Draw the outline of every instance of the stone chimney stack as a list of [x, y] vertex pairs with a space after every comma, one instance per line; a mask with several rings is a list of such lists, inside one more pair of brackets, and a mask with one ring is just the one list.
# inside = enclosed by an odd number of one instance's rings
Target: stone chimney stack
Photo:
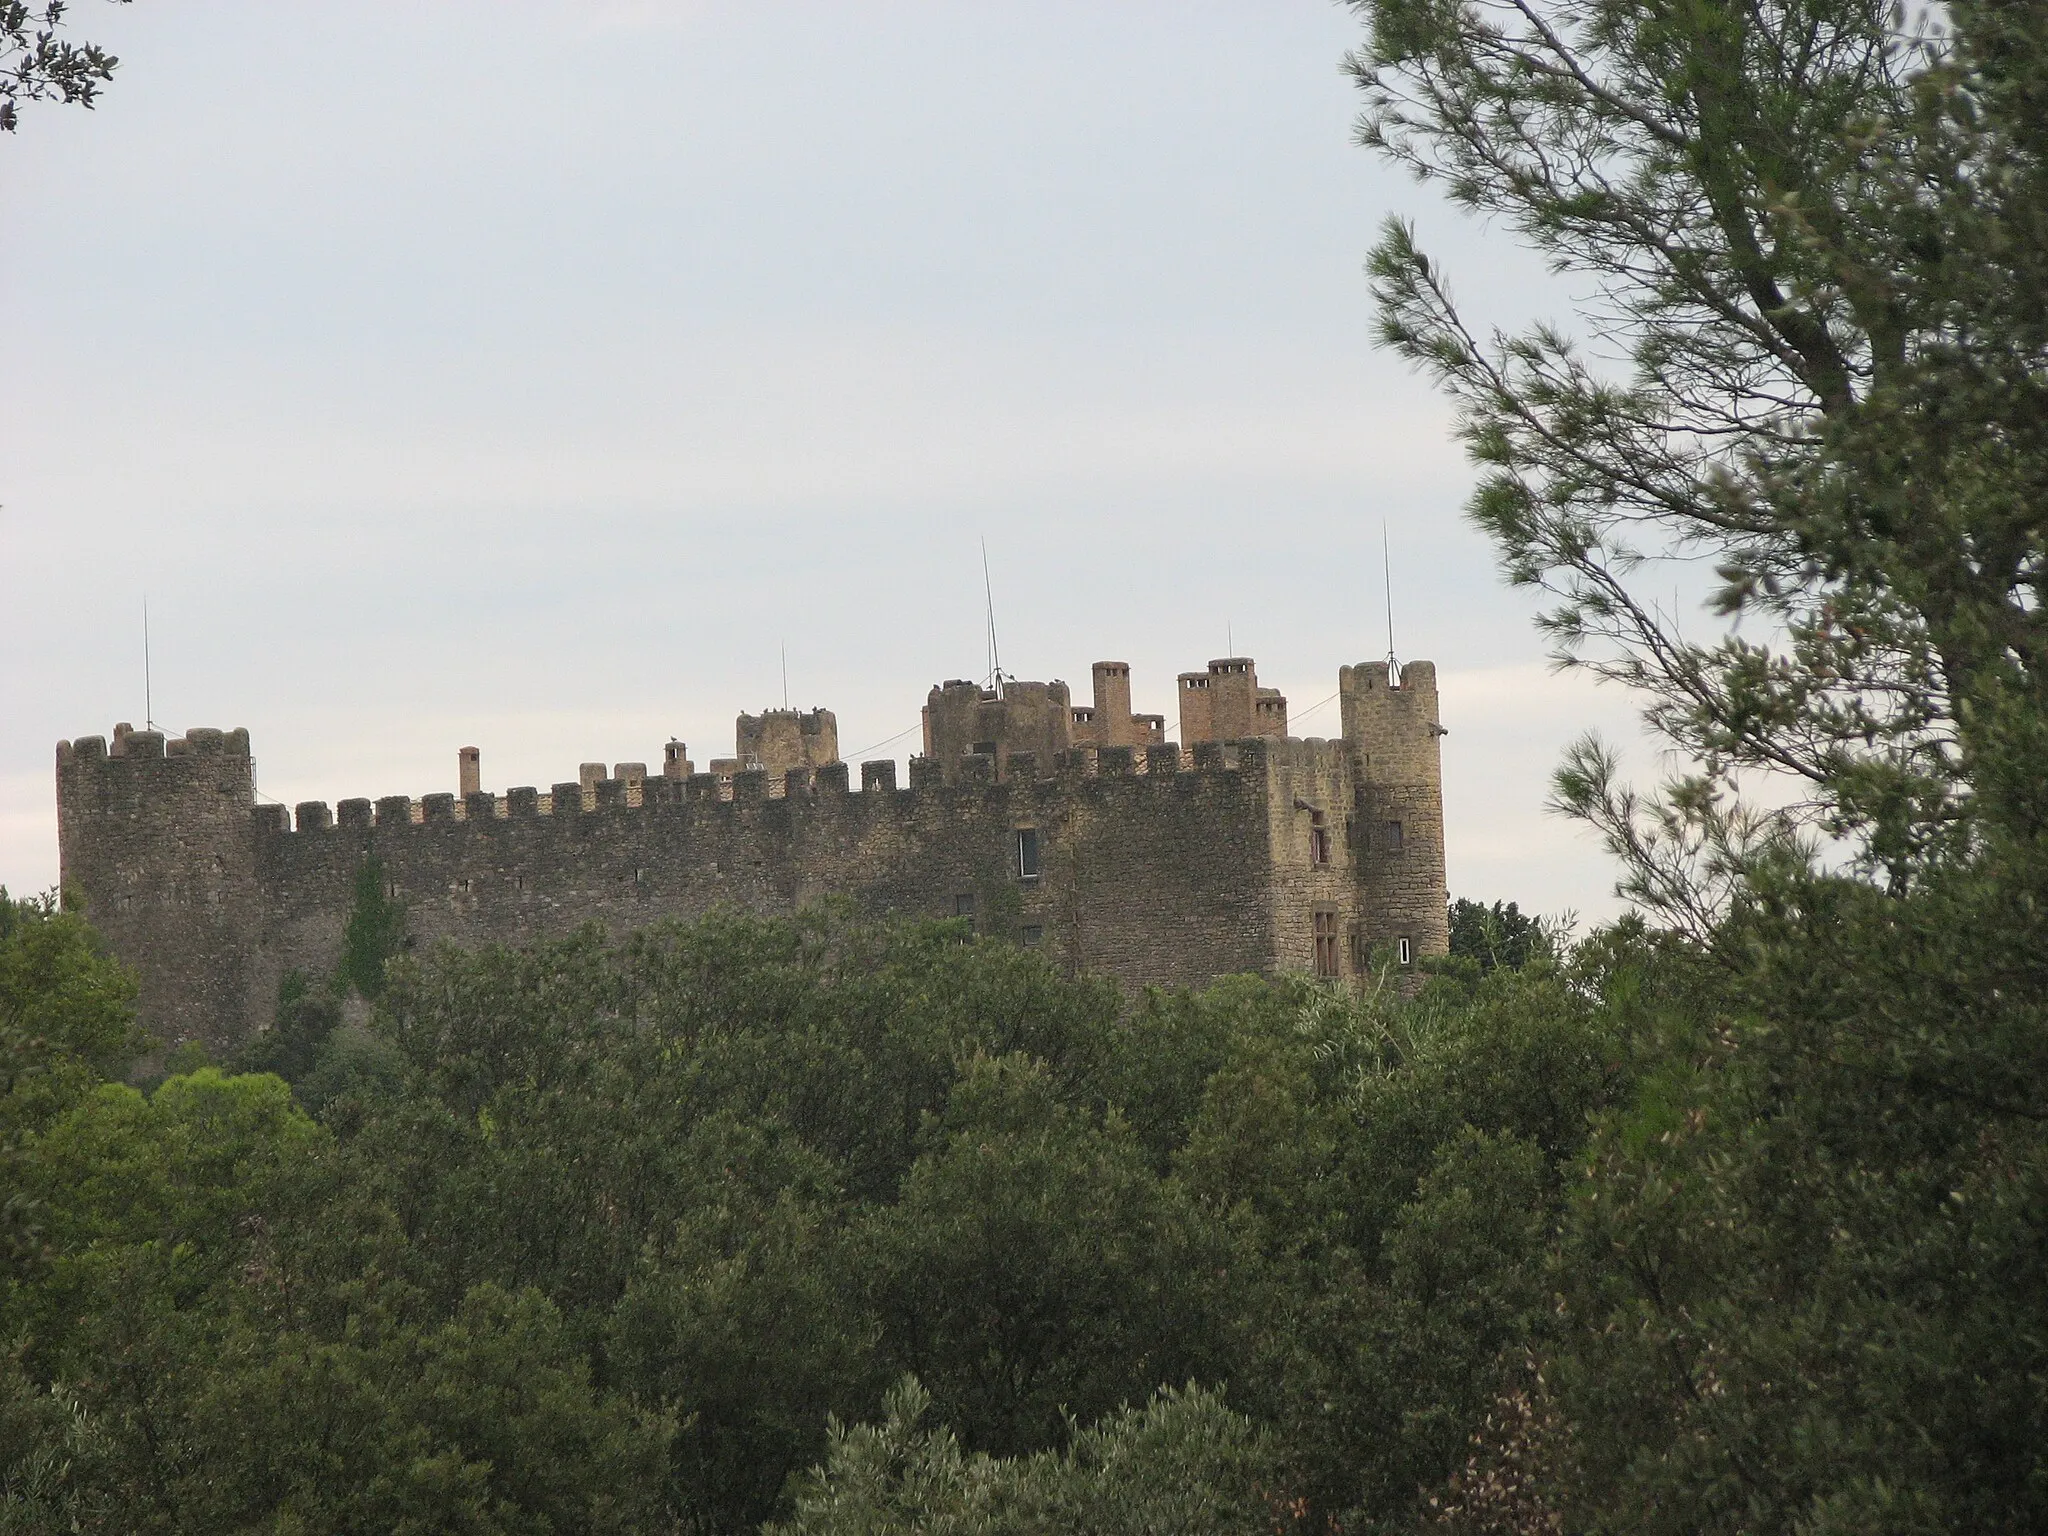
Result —
[[1210, 679], [1209, 724], [1213, 739], [1228, 741], [1242, 739], [1257, 734], [1255, 719], [1257, 684], [1253, 660], [1247, 656], [1212, 659], [1208, 669]]
[[474, 746], [466, 746], [459, 749], [459, 793], [464, 797], [481, 792], [480, 766], [480, 749]]
[[1113, 746], [1136, 745], [1136, 739], [1132, 721], [1130, 666], [1125, 662], [1099, 661], [1092, 666], [1093, 705], [1101, 744]]

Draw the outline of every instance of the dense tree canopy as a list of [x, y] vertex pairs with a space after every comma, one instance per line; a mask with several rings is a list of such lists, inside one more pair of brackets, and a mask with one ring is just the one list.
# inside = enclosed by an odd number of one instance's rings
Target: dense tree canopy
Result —
[[286, 1518], [292, 1530], [744, 1530], [770, 1519], [836, 1530], [878, 1497], [877, 1447], [901, 1443], [1010, 1512], [1080, 1503], [1135, 1531], [1150, 1507], [1202, 1509], [1213, 1527], [1395, 1519], [1456, 1464], [1545, 1303], [1540, 1272], [1592, 1115], [1627, 1102], [1637, 1026], [1671, 1005], [1656, 947], [1618, 939], [1581, 970], [1551, 960], [1445, 976], [1413, 1000], [1239, 979], [1205, 994], [1124, 998], [1106, 984], [1060, 977], [1038, 954], [936, 928], [871, 930], [822, 914], [793, 924], [720, 919], [607, 944], [594, 932], [528, 951], [443, 952], [390, 962], [366, 1047], [339, 1024], [307, 1043], [309, 985], [287, 989], [273, 1074], [182, 1073], [150, 1091], [88, 1080], [20, 1140], [14, 1178], [46, 1214], [40, 1258], [10, 1271], [0, 1307], [10, 1345], [0, 1409], [0, 1509], [18, 1524], [203, 1532]]
[[1534, 958], [1554, 955], [1557, 933], [1542, 919], [1522, 912], [1517, 903], [1496, 901], [1489, 906], [1460, 897], [1448, 903], [1449, 953], [1455, 959], [1468, 960], [1486, 971], [1500, 964], [1518, 968]]

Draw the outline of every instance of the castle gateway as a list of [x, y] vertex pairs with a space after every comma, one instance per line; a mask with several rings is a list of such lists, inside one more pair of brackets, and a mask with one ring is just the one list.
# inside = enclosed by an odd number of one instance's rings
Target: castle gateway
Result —
[[1163, 716], [1132, 714], [1128, 666], [1097, 663], [1092, 706], [1073, 706], [1064, 682], [947, 683], [932, 689], [924, 713], [924, 750], [899, 788], [894, 761], [863, 762], [855, 789], [828, 710], [740, 716], [735, 755], [696, 773], [682, 742], [669, 743], [661, 766], [585, 764], [577, 781], [491, 793], [475, 748], [458, 754], [459, 792], [285, 806], [256, 804], [248, 732], [191, 729], [180, 739], [128, 728], [57, 744], [56, 760], [62, 881], [141, 982], [141, 1021], [161, 1039], [227, 1045], [269, 1025], [284, 974], [333, 968], [360, 873], [373, 858], [418, 942], [527, 944], [595, 920], [614, 932], [723, 907], [787, 915], [824, 896], [848, 897], [869, 916], [967, 918], [981, 934], [1043, 949], [1061, 965], [1139, 985], [1198, 985], [1230, 972], [1294, 969], [1335, 979], [1362, 976], [1376, 952], [1403, 962], [1447, 948], [1437, 688], [1430, 662], [1346, 666], [1339, 674], [1340, 738], [1289, 737], [1286, 699], [1259, 684], [1249, 658], [1225, 658], [1179, 678], [1180, 742], [1167, 742]]

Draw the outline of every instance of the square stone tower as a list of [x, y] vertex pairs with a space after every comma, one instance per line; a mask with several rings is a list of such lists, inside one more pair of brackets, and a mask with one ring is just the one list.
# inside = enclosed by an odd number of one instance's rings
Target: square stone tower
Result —
[[991, 757], [999, 775], [1013, 753], [1032, 753], [1037, 763], [1048, 765], [1073, 745], [1073, 714], [1068, 686], [1063, 681], [1037, 682], [1006, 680], [999, 687], [985, 688], [971, 681], [952, 680], [931, 689], [923, 713], [924, 756], [935, 763], [942, 781], [951, 782], [959, 775], [962, 759], [975, 754]]
[[1434, 663], [1419, 660], [1400, 667], [1379, 661], [1340, 668], [1339, 689], [1343, 736], [1352, 754], [1356, 805], [1351, 836], [1359, 854], [1367, 930], [1381, 939], [1408, 937], [1414, 954], [1442, 954], [1448, 949], [1448, 930], [1440, 740], [1443, 736]]

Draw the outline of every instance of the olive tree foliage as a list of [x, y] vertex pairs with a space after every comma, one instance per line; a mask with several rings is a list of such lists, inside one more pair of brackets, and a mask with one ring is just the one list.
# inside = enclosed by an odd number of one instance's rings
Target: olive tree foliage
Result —
[[[1916, 11], [1881, 0], [1354, 0], [1369, 37], [1347, 62], [1366, 96], [1360, 140], [1517, 234], [1583, 295], [1578, 320], [1597, 348], [1552, 325], [1490, 334], [1469, 320], [1409, 226], [1390, 222], [1370, 259], [1384, 340], [1448, 390], [1481, 479], [1469, 506], [1513, 579], [1552, 596], [1543, 622], [1560, 659], [1645, 692], [1649, 724], [1690, 760], [1664, 792], [1642, 802], [1617, 785], [1613, 755], [1588, 739], [1558, 778], [1561, 804], [1601, 825], [1625, 862], [1624, 891], [1696, 933], [1709, 929], [1760, 848], [1789, 847], [1802, 827], [1844, 838], [1871, 870], [1905, 883], [1933, 850], [1970, 844], [1984, 760], [2016, 700], [2037, 714], [2048, 648], [2041, 524], [2048, 505], [2047, 239], [2041, 200], [2040, 12], [2037, 6], [1967, 5]], [[1714, 569], [1708, 631], [1689, 635], [1667, 603], [1674, 561]], [[1763, 812], [1737, 793], [1737, 776], [1756, 769], [1805, 786], [1791, 809]]]
[[0, 130], [13, 132], [18, 126], [19, 102], [54, 99], [91, 108], [120, 61], [95, 43], [73, 42], [59, 37], [68, 6], [63, 0], [47, 0], [39, 7], [20, 0], [0, 0]]

